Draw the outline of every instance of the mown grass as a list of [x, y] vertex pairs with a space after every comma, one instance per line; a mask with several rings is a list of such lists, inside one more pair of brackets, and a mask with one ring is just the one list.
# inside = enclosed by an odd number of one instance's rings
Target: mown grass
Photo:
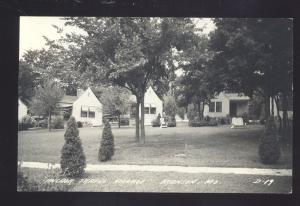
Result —
[[[134, 128], [112, 128], [115, 139], [115, 146], [116, 150], [112, 160], [104, 163], [99, 163], [97, 157], [102, 131], [101, 127], [79, 129], [87, 162], [89, 164], [142, 164], [165, 165], [199, 166], [238, 167], [275, 168], [292, 168], [292, 152], [290, 148], [282, 147], [282, 154], [279, 162], [275, 165], [263, 165], [260, 161], [258, 154], [258, 149], [259, 139], [263, 131], [263, 126], [257, 125], [250, 125], [242, 129], [231, 129], [227, 126], [209, 127], [193, 127], [181, 126], [173, 128], [158, 128], [146, 127], [146, 144], [140, 145], [134, 141], [135, 132]], [[50, 132], [46, 130], [37, 130], [35, 131], [20, 131], [18, 137], [18, 159], [25, 161], [59, 163], [60, 159], [60, 151], [64, 142], [64, 130], [54, 130]]]

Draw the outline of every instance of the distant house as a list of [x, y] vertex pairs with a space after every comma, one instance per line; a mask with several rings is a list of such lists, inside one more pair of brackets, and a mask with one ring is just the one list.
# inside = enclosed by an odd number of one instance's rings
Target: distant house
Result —
[[[93, 126], [101, 126], [102, 124], [102, 105], [101, 103], [90, 88], [89, 88], [83, 92], [78, 92], [82, 90], [78, 90], [77, 94], [77, 98], [72, 104], [72, 116], [75, 117], [76, 121], [79, 121], [83, 123], [89, 124]], [[65, 106], [69, 105], [65, 102]]]
[[18, 102], [18, 120], [21, 121], [23, 117], [27, 115], [28, 109], [26, 105], [19, 99]]
[[[163, 103], [162, 101], [157, 95], [151, 86], [147, 89], [147, 90], [144, 97], [144, 114], [145, 120], [144, 124], [147, 125], [151, 125], [152, 120], [154, 120], [158, 115], [159, 113], [162, 117], [163, 107]], [[136, 111], [135, 104], [132, 104], [130, 114], [130, 118], [131, 118], [130, 122], [134, 123], [135, 122], [134, 117], [135, 119]], [[136, 98], [133, 94], [130, 98], [133, 102], [136, 102]], [[141, 108], [140, 106], [139, 116], [141, 116]]]
[[249, 114], [249, 101], [251, 99], [247, 96], [236, 93], [229, 93], [221, 92], [219, 95], [214, 98], [210, 100], [210, 104], [204, 106], [204, 116], [217, 117], [227, 117], [225, 116], [235, 117], [243, 115], [245, 113]]

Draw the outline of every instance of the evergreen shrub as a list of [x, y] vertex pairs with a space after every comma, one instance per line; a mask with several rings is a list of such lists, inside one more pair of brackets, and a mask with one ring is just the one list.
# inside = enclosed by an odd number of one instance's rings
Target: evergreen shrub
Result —
[[275, 164], [279, 159], [281, 154], [280, 147], [279, 136], [277, 133], [274, 117], [271, 116], [266, 123], [264, 134], [261, 139], [260, 141], [259, 150], [259, 155], [262, 162], [262, 163], [267, 164]]
[[62, 173], [66, 175], [68, 177], [80, 177], [84, 174], [84, 170], [86, 166], [86, 160], [83, 149], [82, 144], [80, 139], [76, 121], [74, 117], [71, 116], [67, 124], [67, 128], [65, 134], [64, 133], [65, 143], [61, 151], [61, 160], [60, 164], [61, 164]]
[[114, 137], [112, 133], [110, 123], [109, 124], [108, 120], [104, 120], [104, 126], [102, 134], [102, 138], [100, 144], [100, 146], [98, 154], [98, 160], [102, 162], [105, 161], [110, 160], [111, 158], [114, 154]]

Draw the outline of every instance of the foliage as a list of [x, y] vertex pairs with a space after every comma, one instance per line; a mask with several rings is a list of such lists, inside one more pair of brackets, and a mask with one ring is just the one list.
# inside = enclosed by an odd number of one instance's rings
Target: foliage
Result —
[[167, 119], [167, 126], [170, 127], [176, 127], [176, 121], [175, 116], [168, 116]]
[[54, 169], [50, 169], [46, 171], [46, 173], [44, 177], [44, 179], [40, 180], [41, 179], [37, 180], [34, 176], [28, 176], [23, 170], [20, 166], [18, 166], [17, 177], [17, 191], [22, 192], [35, 192], [48, 191], [65, 192], [69, 190], [71, 186], [66, 184], [60, 183], [51, 183], [44, 180], [51, 179], [61, 178], [58, 171]]
[[120, 125], [129, 125], [129, 118], [121, 118], [120, 121]]
[[178, 59], [179, 59], [179, 66], [183, 71], [183, 75], [177, 78], [175, 82], [177, 86], [175, 92], [178, 105], [185, 107], [192, 103], [196, 106], [195, 109], [199, 118], [203, 118], [204, 104], [208, 103], [210, 98], [214, 95], [214, 87], [213, 82], [208, 79], [207, 76], [209, 72], [208, 63], [212, 56], [211, 52], [207, 49], [208, 47], [208, 39], [203, 36], [198, 36], [196, 35], [192, 37], [193, 46], [183, 51]]
[[183, 119], [185, 118], [186, 108], [182, 107], [180, 107], [177, 109], [177, 113], [180, 118]]
[[160, 84], [166, 86], [166, 81], [170, 76], [174, 76], [174, 72], [175, 68], [172, 56], [172, 49], [182, 50], [191, 45], [192, 45], [191, 38], [194, 34], [194, 25], [190, 18], [166, 18], [132, 17], [97, 18], [85, 17], [69, 17], [64, 19], [66, 20], [66, 25], [76, 26], [85, 31], [87, 36], [77, 35], [69, 35], [70, 42], [76, 45], [75, 51], [76, 55], [72, 55], [73, 51], [69, 50], [70, 56], [74, 56], [75, 69], [83, 74], [90, 74], [89, 78], [90, 82], [97, 85], [106, 83], [120, 86], [128, 89], [132, 94], [136, 96], [137, 102], [136, 111], [139, 112], [139, 106], [141, 103], [141, 138], [139, 138], [139, 114], [136, 115], [136, 138], [140, 143], [144, 143], [145, 139], [144, 120], [144, 95], [147, 88], [151, 85], [155, 86]]
[[197, 116], [197, 110], [195, 108], [194, 104], [189, 104], [187, 110], [187, 118], [190, 120], [192, 120], [196, 118]]
[[34, 90], [36, 86], [35, 79], [37, 75], [33, 72], [31, 68], [23, 61], [20, 61], [19, 64], [18, 84], [18, 95], [22, 101], [28, 104], [34, 95]]
[[29, 115], [25, 115], [27, 116], [24, 116], [21, 120], [18, 125], [18, 129], [19, 131], [23, 130], [27, 130], [27, 129], [35, 126], [36, 125], [36, 121], [31, 117]]
[[167, 95], [165, 95], [164, 98], [163, 103], [164, 101], [164, 111], [167, 116], [175, 116], [177, 112], [177, 107], [176, 103], [175, 98], [173, 95], [169, 94]]
[[40, 120], [39, 123], [38, 123], [41, 128], [48, 128], [48, 120], [46, 119], [42, 119], [44, 120]]
[[152, 128], [153, 127], [160, 127], [161, 124], [160, 120], [161, 116], [162, 115], [158, 114], [157, 118], [151, 121]]
[[[210, 40], [210, 48], [214, 53], [213, 58], [209, 65], [210, 68], [209, 79], [218, 84], [219, 90], [229, 90], [233, 92], [242, 92], [250, 97], [255, 91], [261, 94], [265, 99], [266, 106], [269, 106], [269, 97], [273, 97], [281, 92], [286, 93], [292, 90], [292, 79], [293, 75], [292, 62], [292, 58], [293, 52], [292, 47], [293, 25], [293, 20], [289, 19], [269, 19], [255, 18], [257, 19], [245, 18], [241, 19], [235, 18], [216, 18], [214, 21], [217, 28], [212, 34]], [[265, 107], [266, 112], [265, 114], [268, 118], [269, 111], [268, 107]], [[279, 38], [283, 41], [278, 41]]]
[[230, 125], [231, 123], [231, 118], [229, 117], [221, 117], [217, 118], [218, 123], [222, 125]]
[[99, 86], [95, 88], [94, 87], [95, 93], [100, 100], [103, 105], [103, 112], [104, 114], [108, 114], [112, 116], [115, 116], [120, 120], [119, 125], [120, 127], [121, 123], [120, 115], [127, 114], [130, 108], [132, 101], [131, 103], [130, 96], [130, 92], [124, 88], [116, 86], [102, 87]]
[[244, 113], [240, 116], [243, 118], [243, 122], [248, 124], [249, 122], [249, 117], [248, 113]]
[[[35, 95], [32, 100], [30, 106], [30, 110], [36, 115], [48, 115], [49, 119], [48, 119], [50, 123], [51, 121], [51, 115], [56, 114], [58, 113], [59, 109], [59, 102], [62, 98], [63, 96], [63, 92], [58, 85], [54, 82], [50, 81], [47, 81], [43, 83], [45, 84], [39, 86], [35, 91]], [[48, 122], [48, 126], [49, 130], [51, 128]]]
[[63, 147], [61, 151], [61, 159], [60, 163], [61, 165], [62, 173], [68, 177], [80, 177], [84, 174], [84, 170], [86, 166], [86, 160], [83, 149], [82, 144], [80, 139], [76, 121], [74, 117], [71, 116], [67, 124], [67, 128], [65, 134], [64, 133], [65, 142]]
[[82, 128], [83, 126], [82, 122], [81, 121], [77, 121], [77, 126], [78, 128]]
[[108, 121], [106, 120], [104, 120], [104, 126], [102, 134], [102, 138], [100, 144], [100, 148], [98, 154], [98, 160], [102, 162], [105, 161], [110, 160], [111, 158], [114, 154], [114, 137], [111, 130], [111, 127]]
[[60, 117], [57, 117], [53, 118], [53, 119], [51, 123], [51, 128], [56, 129], [63, 129], [64, 127], [64, 122], [62, 118]]
[[266, 123], [266, 126], [263, 137], [261, 139], [259, 147], [259, 155], [261, 159], [261, 161], [265, 164], [275, 164], [279, 159], [281, 154], [279, 138], [276, 127], [274, 118], [275, 117], [271, 116], [270, 117]]
[[64, 120], [68, 120], [70, 118], [71, 114], [71, 110], [66, 110], [65, 112], [64, 110], [63, 117]]
[[189, 120], [188, 125], [192, 127], [196, 127], [209, 126], [217, 126], [218, 124], [217, 120], [215, 119], [217, 118], [203, 119], [202, 120], [197, 117], [195, 119], [191, 120]]

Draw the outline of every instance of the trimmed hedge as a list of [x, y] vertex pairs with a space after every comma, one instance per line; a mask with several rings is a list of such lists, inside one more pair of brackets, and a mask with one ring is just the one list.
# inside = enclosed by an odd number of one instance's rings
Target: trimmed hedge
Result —
[[202, 120], [195, 119], [191, 121], [189, 121], [188, 125], [192, 127], [196, 127], [209, 126], [217, 126], [218, 124], [216, 120], [212, 119], [208, 120], [210, 121]]

